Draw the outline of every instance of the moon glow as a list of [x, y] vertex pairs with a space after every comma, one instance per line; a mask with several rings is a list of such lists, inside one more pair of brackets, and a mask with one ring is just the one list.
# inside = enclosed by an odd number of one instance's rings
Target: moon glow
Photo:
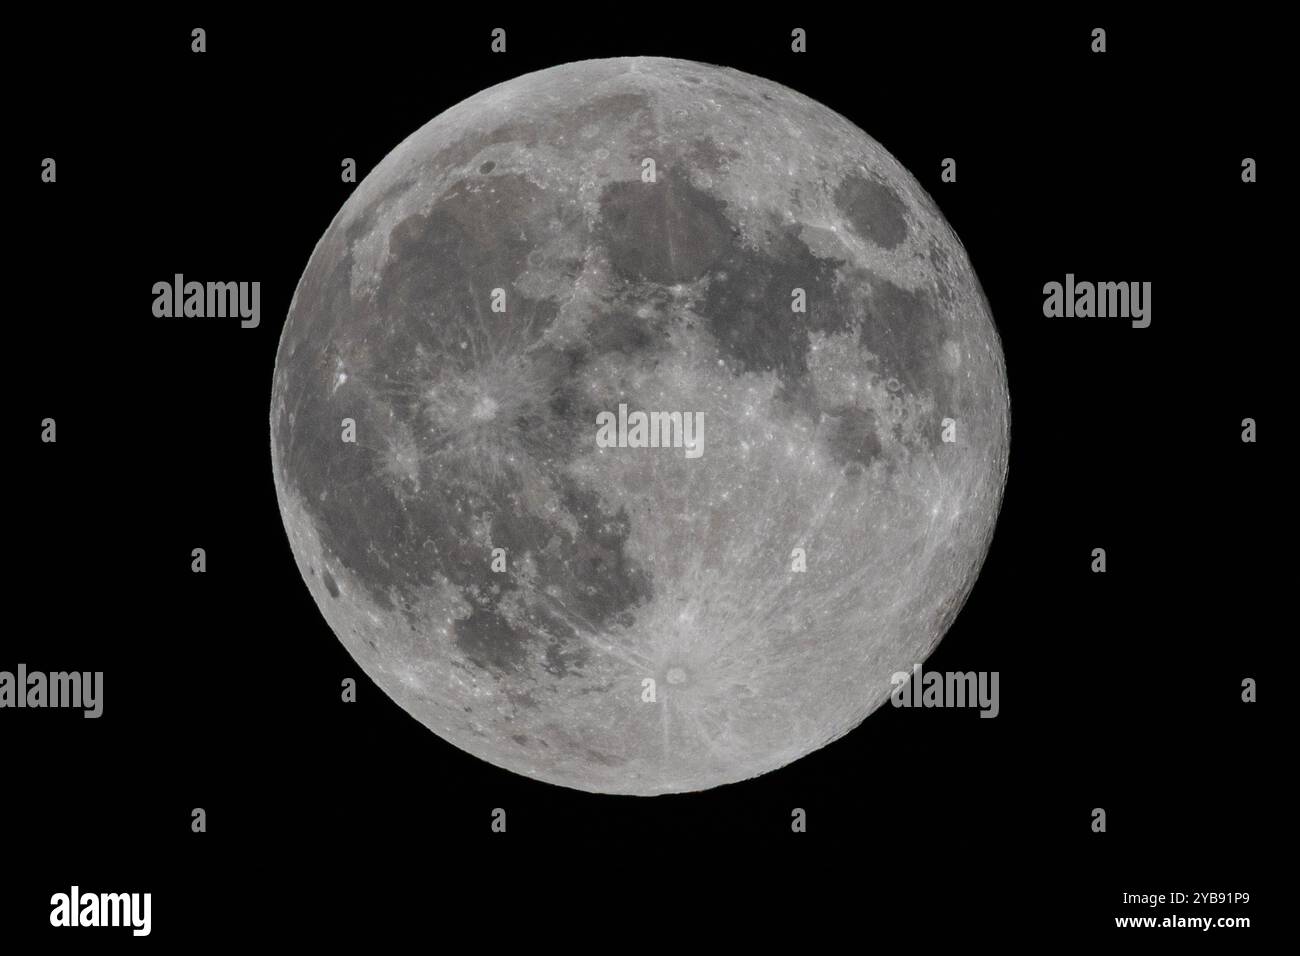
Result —
[[[1005, 485], [1010, 410], [1000, 341], [964, 249], [922, 187], [882, 146], [833, 111], [783, 86], [732, 70], [679, 60], [641, 58], [583, 61], [516, 78], [464, 100], [405, 139], [357, 186], [317, 245], [298, 285], [278, 348], [270, 412], [273, 479], [297, 565], [327, 621], [361, 668], [406, 711], [457, 748], [516, 773], [581, 790], [645, 795], [706, 789], [780, 768], [848, 732], [889, 698], [891, 675], [926, 659], [959, 611], [986, 555]], [[699, 415], [702, 451], [597, 444], [597, 417], [620, 408]]]

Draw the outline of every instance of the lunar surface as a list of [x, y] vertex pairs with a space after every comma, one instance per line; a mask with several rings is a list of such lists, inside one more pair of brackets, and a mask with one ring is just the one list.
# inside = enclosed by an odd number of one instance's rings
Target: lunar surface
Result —
[[847, 733], [889, 698], [892, 675], [928, 657], [964, 603], [989, 547], [1005, 482], [1010, 410], [1000, 341], [967, 255], [930, 197], [883, 147], [835, 112], [783, 86], [732, 70], [672, 59], [638, 58], [579, 62], [519, 77], [470, 97], [406, 138], [359, 184], [319, 242], [300, 281], [279, 343], [270, 415], [274, 480], [294, 557], [325, 618], [363, 670], [408, 713], [461, 750], [519, 774], [584, 791], [649, 795], [709, 788], [775, 770]]

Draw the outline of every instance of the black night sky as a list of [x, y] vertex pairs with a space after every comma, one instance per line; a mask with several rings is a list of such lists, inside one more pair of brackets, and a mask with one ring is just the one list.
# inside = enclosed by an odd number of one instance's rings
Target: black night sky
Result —
[[[110, 945], [133, 940], [125, 930], [51, 930], [48, 897], [71, 886], [153, 892], [153, 939], [183, 947], [200, 940], [324, 940], [379, 931], [432, 941], [460, 917], [497, 933], [537, 900], [562, 933], [604, 918], [665, 943], [697, 920], [723, 924], [861, 922], [864, 942], [886, 925], [1003, 939], [1154, 934], [1114, 928], [1123, 891], [1250, 891], [1249, 907], [1176, 907], [1187, 915], [1251, 915], [1254, 929], [1230, 931], [1237, 946], [1262, 932], [1280, 803], [1280, 600], [1284, 554], [1276, 543], [1294, 495], [1278, 479], [1287, 426], [1280, 332], [1292, 322], [1277, 293], [1285, 245], [1270, 237], [1286, 168], [1275, 142], [1282, 102], [1267, 22], [1141, 23], [1117, 12], [1026, 19], [852, 18], [820, 12], [607, 11], [599, 28], [563, 8], [522, 18], [497, 10], [396, 20], [360, 7], [296, 22], [208, 9], [148, 16], [36, 14], [10, 30], [10, 130], [4, 155], [13, 200], [8, 375], [13, 619], [1, 641], [0, 668], [103, 670], [106, 713], [0, 710], [4, 880], [0, 916], [6, 935]], [[926, 669], [1000, 671], [1002, 712], [879, 710], [848, 736], [760, 779], [687, 796], [615, 799], [535, 783], [475, 759], [434, 736], [375, 688], [333, 635], [301, 582], [282, 527], [269, 465], [267, 414], [277, 339], [303, 265], [353, 186], [339, 181], [339, 159], [354, 156], [362, 175], [429, 118], [492, 83], [569, 60], [643, 53], [727, 65], [783, 83], [845, 115], [891, 151], [935, 199], [966, 247], [1003, 339], [1011, 394], [1011, 463], [1003, 508], [983, 575]], [[262, 326], [154, 320], [150, 287], [176, 273], [262, 281]], [[1153, 282], [1152, 326], [1044, 318], [1042, 285], [1065, 275]], [[508, 53], [487, 51], [492, 27], [508, 29]], [[359, 701], [340, 704], [339, 681], [358, 678]], [[1108, 52], [1089, 53], [1089, 32], [1107, 26]], [[792, 27], [808, 30], [809, 53], [789, 52]], [[191, 27], [207, 29], [208, 53], [189, 52]], [[959, 158], [958, 182], [939, 182], [944, 156]], [[190, 573], [191, 548], [207, 548], [208, 573]], [[1108, 573], [1089, 573], [1092, 548], [1107, 548]], [[493, 807], [508, 809], [508, 833], [489, 831]], [[808, 811], [808, 833], [790, 833], [792, 807]], [[1258, 158], [1259, 183], [1242, 183], [1241, 160]], [[206, 808], [208, 833], [190, 832], [191, 808]], [[44, 156], [57, 158], [57, 184], [39, 181]], [[38, 441], [43, 418], [57, 419], [57, 444]], [[1244, 677], [1259, 681], [1259, 703], [1240, 701]], [[1090, 832], [1092, 808], [1107, 808], [1107, 833]], [[1258, 421], [1258, 443], [1240, 441], [1245, 417]]]

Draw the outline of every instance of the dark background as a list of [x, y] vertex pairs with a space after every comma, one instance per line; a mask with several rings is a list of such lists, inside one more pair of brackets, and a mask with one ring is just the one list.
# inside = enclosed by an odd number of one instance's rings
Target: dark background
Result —
[[[1253, 930], [1216, 930], [1242, 946], [1263, 932], [1278, 822], [1280, 677], [1281, 534], [1295, 498], [1276, 475], [1291, 416], [1278, 401], [1292, 310], [1280, 308], [1281, 252], [1270, 225], [1287, 170], [1273, 128], [1285, 120], [1269, 22], [1146, 23], [1118, 13], [1002, 20], [805, 13], [712, 15], [700, 4], [688, 12], [607, 8], [598, 27], [580, 13], [393, 16], [359, 7], [293, 22], [204, 11], [125, 20], [46, 15], [15, 23], [8, 39], [11, 104], [5, 162], [12, 203], [6, 389], [12, 608], [0, 669], [105, 671], [104, 717], [38, 709], [0, 711], [4, 932], [48, 934], [49, 894], [69, 889], [153, 892], [153, 945], [260, 938], [319, 940], [369, 928], [431, 936], [458, 921], [495, 936], [534, 903], [545, 908], [537, 939], [609, 917], [631, 937], [668, 941], [702, 917], [728, 932], [849, 917], [861, 939], [898, 925], [998, 941], [1035, 929], [1066, 937], [1161, 933], [1115, 929], [1122, 891], [1251, 891], [1249, 907], [1181, 907], [1185, 915], [1251, 915]], [[1012, 396], [1011, 473], [993, 547], [969, 602], [925, 669], [1000, 671], [1001, 716], [987, 721], [974, 710], [880, 710], [850, 735], [774, 774], [696, 795], [604, 798], [526, 780], [460, 752], [411, 719], [364, 676], [329, 629], [301, 581], [280, 522], [269, 462], [268, 403], [276, 343], [294, 288], [316, 242], [353, 187], [339, 180], [341, 159], [355, 157], [361, 177], [412, 130], [484, 86], [570, 60], [644, 53], [734, 66], [784, 83], [846, 115], [889, 149], [929, 190], [967, 247], [1003, 338]], [[178, 272], [200, 279], [262, 281], [262, 325], [153, 319], [151, 285]], [[1153, 282], [1153, 322], [1044, 319], [1041, 286], [1070, 272], [1080, 279]], [[148, 946], [124, 930], [62, 930], [50, 941]], [[789, 53], [791, 27], [808, 29], [809, 53]], [[1091, 27], [1108, 28], [1108, 53], [1089, 53]], [[488, 52], [492, 27], [508, 29], [508, 53]], [[39, 443], [39, 420], [57, 419], [58, 444]], [[1258, 159], [1260, 183], [1241, 183], [1242, 157]], [[359, 702], [340, 703], [340, 680], [357, 677]], [[42, 157], [58, 160], [58, 184], [39, 182]], [[208, 30], [208, 53], [189, 53], [192, 27]], [[508, 834], [489, 832], [491, 808], [507, 809]], [[1089, 573], [1092, 548], [1107, 548], [1108, 573]], [[791, 807], [807, 809], [808, 833], [790, 833]], [[940, 183], [940, 159], [957, 158], [958, 182]], [[1239, 441], [1245, 416], [1259, 421], [1259, 444]], [[1260, 681], [1260, 702], [1240, 702], [1245, 676]], [[191, 548], [207, 549], [208, 573], [190, 573]], [[191, 808], [207, 809], [208, 833], [190, 832]], [[1108, 832], [1091, 833], [1091, 808], [1107, 809]]]

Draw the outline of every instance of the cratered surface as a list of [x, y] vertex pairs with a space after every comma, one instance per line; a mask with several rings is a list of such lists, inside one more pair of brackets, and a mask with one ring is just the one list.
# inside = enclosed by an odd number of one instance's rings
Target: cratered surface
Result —
[[[582, 790], [646, 795], [707, 788], [772, 771], [848, 732], [889, 697], [891, 675], [927, 658], [964, 602], [986, 554], [1005, 484], [1009, 408], [1001, 345], [966, 253], [934, 204], [890, 153], [838, 114], [783, 86], [732, 70], [667, 58], [584, 61], [526, 75], [481, 92], [437, 117], [396, 147], [354, 191], [317, 245], [297, 288], [279, 346], [270, 412], [274, 480], [295, 559], [325, 618], [364, 671], [411, 715], [461, 750], [521, 774]], [[691, 459], [682, 448], [597, 447], [597, 414], [627, 409], [702, 414], [703, 454]], [[356, 442], [344, 441], [344, 419], [354, 420]]]

